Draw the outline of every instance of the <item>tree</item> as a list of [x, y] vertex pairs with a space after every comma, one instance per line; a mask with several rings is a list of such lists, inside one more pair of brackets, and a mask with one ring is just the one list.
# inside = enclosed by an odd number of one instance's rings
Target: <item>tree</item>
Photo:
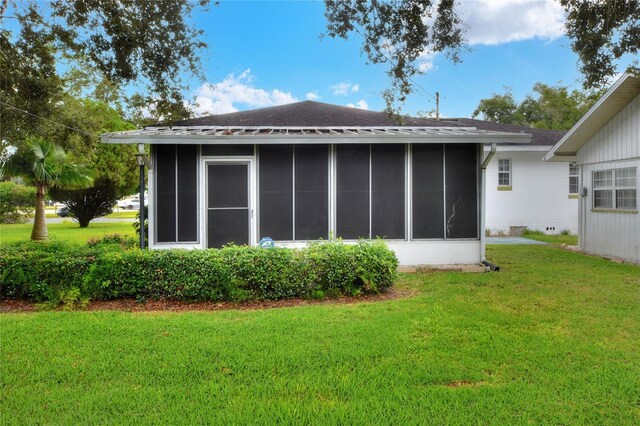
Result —
[[9, 223], [24, 223], [25, 217], [21, 211], [34, 209], [35, 205], [35, 189], [9, 181], [4, 182], [0, 182], [0, 223], [8, 224]]
[[71, 215], [77, 219], [79, 224], [80, 228], [87, 228], [91, 220], [111, 213], [114, 205], [117, 200], [116, 186], [113, 181], [105, 177], [95, 179], [93, 185], [85, 189], [68, 189], [52, 188], [49, 195], [54, 199], [63, 203], [69, 208]]
[[47, 190], [51, 188], [80, 188], [89, 186], [92, 182], [92, 178], [85, 167], [71, 162], [62, 148], [50, 142], [40, 139], [30, 139], [23, 150], [19, 150], [0, 165], [0, 177], [9, 176], [19, 176], [36, 188], [36, 206], [34, 222], [31, 236], [31, 240], [46, 240], [48, 236], [47, 226], [45, 216], [45, 198]]
[[603, 94], [603, 90], [597, 91], [583, 92], [575, 89], [570, 91], [566, 86], [552, 86], [541, 83], [536, 83], [533, 88], [533, 94], [528, 96], [519, 104], [515, 101], [511, 92], [507, 87], [505, 94], [493, 94], [490, 98], [482, 99], [473, 113], [473, 117], [481, 116], [486, 120], [502, 123], [523, 125], [542, 129], [569, 130]]
[[[460, 54], [466, 47], [464, 37], [464, 24], [457, 14], [459, 3], [453, 0], [373, 0], [369, 1], [351, 0], [344, 1], [325, 0], [325, 13], [327, 20], [327, 34], [332, 37], [349, 38], [354, 32], [362, 37], [362, 51], [373, 64], [389, 64], [388, 74], [391, 80], [391, 87], [385, 93], [388, 111], [393, 110], [396, 102], [402, 103], [415, 89], [411, 78], [421, 72], [419, 60], [426, 54], [445, 52], [454, 63], [460, 62]], [[626, 54], [637, 55], [640, 45], [640, 0], [609, 0], [597, 1], [575, 0], [559, 0], [565, 11], [565, 25], [567, 34], [572, 40], [571, 48], [579, 55], [586, 88], [602, 87], [618, 70], [614, 62]], [[636, 57], [634, 64], [639, 63]]]
[[454, 62], [460, 62], [460, 53], [464, 46], [461, 21], [455, 11], [455, 0], [403, 0], [387, 1], [377, 0], [367, 1], [351, 0], [347, 1], [325, 0], [325, 15], [327, 19], [327, 35], [346, 39], [354, 32], [363, 37], [362, 50], [367, 56], [368, 60], [375, 64], [389, 64], [387, 73], [391, 80], [391, 88], [385, 91], [384, 96], [390, 113], [395, 102], [403, 103], [413, 89], [411, 80], [414, 75], [421, 73], [420, 66], [417, 62], [422, 55], [443, 52]]
[[[615, 76], [617, 69], [614, 62], [626, 54], [637, 55], [640, 49], [640, 2], [636, 0], [608, 0], [604, 1], [560, 0], [566, 12], [566, 26], [567, 34], [572, 40], [571, 48], [579, 55], [581, 63], [581, 70], [584, 76], [584, 86], [588, 88], [605, 86], [609, 77]], [[637, 57], [633, 64], [638, 65]]]
[[511, 89], [505, 87], [505, 94], [493, 94], [492, 97], [480, 100], [478, 107], [474, 111], [472, 116], [476, 117], [481, 114], [485, 120], [487, 120], [499, 123], [510, 123], [515, 124], [516, 120], [516, 113], [518, 106], [511, 93]]

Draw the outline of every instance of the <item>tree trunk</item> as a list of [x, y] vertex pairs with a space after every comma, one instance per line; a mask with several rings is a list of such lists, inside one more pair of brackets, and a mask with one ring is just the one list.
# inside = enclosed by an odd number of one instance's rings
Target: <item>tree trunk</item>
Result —
[[48, 233], [46, 220], [45, 205], [45, 195], [46, 189], [44, 185], [39, 184], [37, 185], [36, 202], [36, 207], [35, 214], [34, 223], [31, 235], [31, 240], [37, 241], [40, 240], [48, 240]]
[[89, 225], [90, 221], [85, 219], [79, 219], [78, 217], [79, 227], [82, 228], [87, 228]]

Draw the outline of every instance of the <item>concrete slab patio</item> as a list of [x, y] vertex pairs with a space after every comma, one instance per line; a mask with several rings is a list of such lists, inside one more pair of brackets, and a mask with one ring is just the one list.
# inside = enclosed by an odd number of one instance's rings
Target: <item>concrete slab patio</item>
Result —
[[521, 237], [486, 237], [486, 244], [508, 244], [510, 245], [519, 244], [547, 245], [548, 243]]

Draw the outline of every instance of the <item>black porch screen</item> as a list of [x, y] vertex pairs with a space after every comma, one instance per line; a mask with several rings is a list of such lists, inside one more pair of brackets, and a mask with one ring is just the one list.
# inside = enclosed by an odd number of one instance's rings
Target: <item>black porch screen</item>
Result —
[[233, 243], [238, 245], [249, 244], [249, 206], [248, 183], [248, 164], [228, 164], [208, 164], [207, 172], [207, 247], [218, 248], [226, 244]]
[[478, 185], [478, 146], [474, 144], [449, 144], [445, 147], [446, 203], [446, 238], [478, 238], [478, 207], [477, 203]]
[[369, 197], [370, 145], [362, 145], [346, 144], [336, 146], [336, 185], [337, 189], [336, 200], [336, 231], [337, 237], [348, 239], [369, 238], [369, 212], [370, 208]]
[[444, 239], [444, 193], [443, 170], [443, 144], [413, 144], [412, 149], [412, 180], [413, 186], [412, 197], [413, 239]]
[[387, 239], [405, 239], [405, 144], [372, 144], [371, 149], [371, 228], [372, 238], [379, 237]]
[[259, 149], [259, 216], [260, 238], [269, 237], [274, 240], [289, 241], [293, 239], [293, 145], [261, 145]]
[[328, 232], [329, 211], [328, 204], [328, 163], [329, 145], [295, 145], [295, 168], [295, 240], [305, 240], [328, 239]]
[[156, 177], [156, 236], [157, 242], [176, 242], [176, 171], [176, 145], [154, 145], [156, 155], [155, 168], [154, 172]]

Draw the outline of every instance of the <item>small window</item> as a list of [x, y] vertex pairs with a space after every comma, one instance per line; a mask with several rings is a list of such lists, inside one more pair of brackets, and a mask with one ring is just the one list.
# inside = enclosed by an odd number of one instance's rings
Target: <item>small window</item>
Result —
[[498, 162], [498, 186], [511, 186], [511, 166], [510, 159], [499, 159]]
[[593, 172], [593, 176], [594, 208], [621, 209], [637, 209], [636, 168], [619, 169], [598, 171]]
[[578, 169], [576, 165], [574, 165], [570, 164], [569, 169], [569, 193], [572, 194], [578, 194], [579, 192], [579, 187], [578, 189], [579, 184], [578, 175]]

